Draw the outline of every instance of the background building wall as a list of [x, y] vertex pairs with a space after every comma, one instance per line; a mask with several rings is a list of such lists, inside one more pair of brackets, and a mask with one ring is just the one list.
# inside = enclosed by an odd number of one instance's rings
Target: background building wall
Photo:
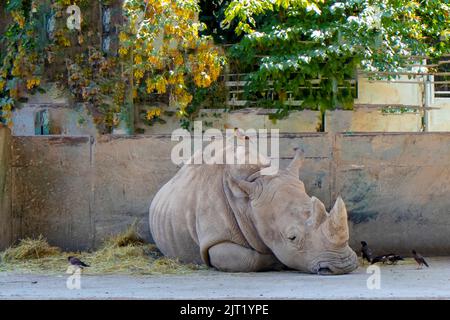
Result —
[[397, 114], [393, 113], [383, 113], [382, 110], [374, 108], [357, 108], [359, 109], [349, 111], [339, 110], [326, 111], [325, 118], [325, 131], [328, 132], [422, 132], [422, 117], [419, 112], [409, 113], [401, 113]]
[[358, 78], [358, 98], [354, 100], [356, 104], [398, 104], [418, 106], [423, 104], [422, 103], [423, 90], [417, 79], [410, 79], [406, 76], [402, 76], [390, 82], [384, 81], [371, 80], [361, 75]]
[[19, 105], [13, 112], [13, 121], [12, 134], [16, 136], [28, 136], [35, 135], [35, 127], [36, 113], [47, 110], [49, 118], [49, 133], [53, 135], [75, 136], [76, 135], [96, 135], [97, 130], [92, 118], [84, 104], [77, 104], [70, 100], [68, 93], [62, 90], [58, 89], [56, 85], [52, 83], [45, 84], [45, 93], [38, 93], [27, 96], [27, 102]]
[[431, 98], [431, 108], [436, 108], [428, 111], [426, 115], [427, 119], [428, 126], [428, 131], [435, 132], [439, 132], [450, 131], [450, 98]]
[[[281, 133], [317, 132], [323, 128], [325, 132], [393, 132], [450, 131], [450, 98], [436, 98], [430, 97], [430, 110], [423, 111], [417, 108], [422, 106], [425, 98], [423, 87], [419, 80], [400, 78], [400, 83], [381, 81], [373, 81], [363, 77], [358, 77], [358, 97], [355, 101], [355, 110], [328, 110], [323, 118], [319, 111], [308, 110], [294, 111], [286, 119], [272, 120], [271, 115], [277, 111], [272, 109], [250, 108], [233, 110], [215, 109], [202, 109], [194, 120], [203, 121], [204, 130], [210, 127], [220, 129], [239, 127], [243, 129], [254, 128], [279, 129]], [[92, 117], [83, 104], [77, 104], [70, 100], [67, 94], [56, 88], [54, 84], [46, 84], [46, 93], [29, 96], [27, 101], [14, 111], [13, 120], [13, 134], [19, 136], [33, 135], [35, 130], [34, 123], [36, 112], [48, 108], [53, 126], [52, 134], [73, 135], [96, 135], [97, 131]], [[164, 116], [165, 123], [155, 123], [151, 127], [139, 122], [139, 128], [143, 129], [143, 134], [171, 134], [173, 130], [180, 128], [180, 120], [175, 116]], [[389, 113], [383, 112], [383, 106], [402, 106], [411, 110], [401, 113]], [[170, 111], [177, 111], [166, 106]], [[416, 112], [410, 112], [416, 107]]]

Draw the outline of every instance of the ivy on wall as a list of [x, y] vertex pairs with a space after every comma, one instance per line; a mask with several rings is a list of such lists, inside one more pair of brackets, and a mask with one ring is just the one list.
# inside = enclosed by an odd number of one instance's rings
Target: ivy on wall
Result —
[[[5, 9], [12, 20], [1, 38], [4, 49], [0, 57], [0, 95], [1, 121], [11, 126], [11, 111], [30, 94], [43, 90], [41, 84], [45, 81], [55, 81], [60, 87], [69, 91], [75, 101], [84, 103], [93, 116], [101, 132], [110, 132], [122, 122], [128, 122], [128, 127], [132, 126], [135, 104], [145, 101], [147, 97], [154, 95], [167, 95], [172, 99], [171, 103], [177, 110], [177, 116], [182, 120], [189, 119], [193, 110], [187, 109], [196, 91], [211, 86], [218, 78], [225, 61], [221, 51], [215, 47], [209, 36], [198, 35], [203, 25], [195, 20], [200, 10], [195, 0], [132, 0], [116, 1], [60, 0], [46, 1], [8, 0]], [[116, 5], [123, 19], [118, 27], [121, 31], [118, 36], [118, 55], [111, 55], [101, 51], [98, 20], [101, 15], [98, 5]], [[66, 27], [67, 16], [66, 9], [73, 4], [80, 6], [83, 17], [80, 30], [71, 30]], [[143, 115], [143, 120], [151, 125], [165, 113], [159, 108], [152, 108]]]
[[9, 126], [11, 126], [11, 116], [12, 110], [18, 100], [19, 100], [21, 91], [26, 90], [32, 92], [40, 85], [40, 80], [36, 75], [40, 72], [38, 67], [42, 61], [39, 46], [36, 40], [38, 35], [36, 22], [33, 16], [36, 10], [36, 4], [31, 1], [7, 1], [5, 5], [5, 10], [10, 13], [11, 22], [2, 35], [2, 46], [0, 72], [0, 98], [1, 120]]
[[[177, 109], [177, 115], [181, 118], [189, 118], [193, 111], [188, 108], [193, 99], [193, 95], [199, 90], [210, 87], [218, 78], [225, 62], [222, 52], [214, 44], [210, 37], [199, 35], [204, 25], [197, 19], [199, 8], [196, 0], [170, 1], [150, 0], [146, 2], [135, 0], [126, 0], [124, 4], [124, 13], [129, 22], [119, 36], [121, 45], [119, 52], [122, 59], [128, 62], [128, 71], [133, 81], [133, 91], [136, 98], [143, 97], [147, 94], [168, 94], [171, 99], [171, 105], [175, 105]], [[147, 120], [151, 120], [161, 115], [160, 109], [148, 111], [146, 115]]]

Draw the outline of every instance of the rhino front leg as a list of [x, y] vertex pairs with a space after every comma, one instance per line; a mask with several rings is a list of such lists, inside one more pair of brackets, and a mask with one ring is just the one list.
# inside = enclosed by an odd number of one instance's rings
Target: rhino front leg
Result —
[[274, 270], [281, 270], [284, 266], [271, 254], [261, 254], [254, 250], [246, 248], [231, 242], [225, 242], [212, 246], [209, 250], [210, 265], [222, 271], [229, 272], [252, 272]]

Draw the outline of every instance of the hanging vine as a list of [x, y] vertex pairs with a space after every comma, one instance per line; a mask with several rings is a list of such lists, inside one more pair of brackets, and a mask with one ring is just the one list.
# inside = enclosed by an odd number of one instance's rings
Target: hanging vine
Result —
[[[221, 52], [214, 44], [211, 38], [199, 35], [200, 30], [205, 26], [196, 20], [199, 10], [196, 0], [172, 1], [150, 0], [146, 2], [135, 0], [125, 0], [124, 5], [124, 13], [129, 22], [119, 36], [120, 40], [119, 54], [123, 60], [128, 61], [130, 75], [133, 80], [134, 94], [138, 100], [152, 94], [170, 94], [171, 104], [177, 107], [177, 115], [181, 118], [188, 118], [194, 112], [187, 108], [191, 103], [194, 95], [198, 89], [210, 87], [218, 78], [225, 61]], [[145, 116], [148, 121], [152, 121], [161, 115], [161, 111], [157, 108], [147, 112]]]
[[[38, 1], [8, 0], [5, 8], [12, 20], [2, 38], [2, 46], [7, 50], [2, 50], [0, 70], [0, 95], [1, 121], [11, 126], [11, 111], [30, 94], [43, 90], [41, 84], [48, 81], [57, 83], [61, 88], [69, 91], [76, 102], [82, 102], [92, 114], [101, 132], [109, 132], [133, 113], [133, 105], [155, 95], [168, 95], [180, 118], [186, 122], [194, 111], [188, 108], [197, 89], [208, 87], [216, 81], [225, 62], [222, 54], [213, 44], [210, 38], [198, 34], [203, 25], [196, 21], [199, 9], [195, 0], [124, 0], [121, 10], [124, 20], [120, 27], [118, 55], [107, 55], [98, 49], [98, 30], [88, 24], [89, 18], [82, 19], [81, 31], [66, 28], [67, 6], [77, 3], [83, 13], [94, 12], [98, 2], [85, 0], [76, 1], [68, 0]], [[143, 119], [149, 124], [162, 115], [161, 108], [153, 108], [145, 113]], [[42, 34], [42, 20], [48, 12], [54, 28], [48, 35]], [[109, 4], [113, 1], [101, 1], [102, 4]]]
[[38, 35], [36, 21], [34, 17], [37, 10], [35, 1], [26, 1], [12, 0], [7, 2], [5, 10], [10, 14], [11, 23], [7, 27], [2, 36], [0, 74], [0, 99], [1, 121], [11, 127], [12, 109], [20, 99], [22, 93], [25, 91], [33, 93], [39, 88], [41, 81], [39, 74], [42, 61], [41, 49], [37, 40]]

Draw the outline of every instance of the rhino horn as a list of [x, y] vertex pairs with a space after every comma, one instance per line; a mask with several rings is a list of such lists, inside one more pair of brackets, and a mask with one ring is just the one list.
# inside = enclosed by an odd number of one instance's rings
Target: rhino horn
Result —
[[301, 168], [303, 163], [304, 153], [302, 149], [300, 148], [295, 148], [296, 153], [294, 158], [287, 168], [287, 171], [294, 175], [298, 177], [299, 173], [299, 169]]
[[333, 208], [330, 212], [329, 217], [323, 225], [325, 234], [329, 241], [337, 245], [341, 245], [347, 242], [349, 238], [349, 233], [347, 217], [347, 211], [344, 203], [341, 197], [338, 197], [335, 204]]
[[313, 196], [311, 197], [311, 201], [312, 207], [311, 216], [309, 219], [308, 224], [313, 226], [315, 228], [319, 227], [326, 220], [328, 216], [328, 214], [326, 211], [325, 205], [317, 198]]

